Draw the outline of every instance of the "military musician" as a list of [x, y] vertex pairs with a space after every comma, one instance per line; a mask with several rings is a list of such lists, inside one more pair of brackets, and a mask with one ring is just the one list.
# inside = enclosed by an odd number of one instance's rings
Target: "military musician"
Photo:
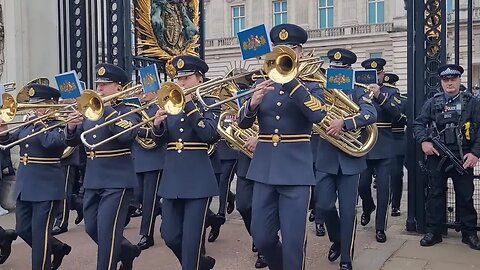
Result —
[[[71, 247], [51, 235], [55, 212], [61, 200], [65, 198], [64, 186], [65, 188], [64, 174], [60, 164], [60, 159], [66, 146], [64, 130], [60, 128], [54, 128], [27, 139], [20, 143], [20, 163], [17, 171], [15, 196], [16, 200], [16, 232], [32, 249], [32, 269], [36, 270], [51, 269], [58, 269], [64, 257], [70, 253]], [[12, 133], [5, 134], [7, 127], [2, 121], [0, 129], [3, 133], [0, 139], [2, 143], [14, 142], [46, 128], [50, 125], [58, 123], [54, 117], [37, 121], [23, 126]], [[57, 103], [61, 93], [57, 89], [41, 84], [28, 84], [25, 89], [29, 97], [29, 102], [48, 105]], [[31, 117], [39, 117], [48, 113], [48, 108], [37, 108]], [[53, 254], [53, 261], [50, 259]]]
[[[312, 166], [313, 162], [310, 141], [312, 123], [320, 122], [325, 115], [321, 101], [315, 96], [311, 94], [317, 92], [320, 88], [320, 84], [315, 84], [309, 89], [300, 79], [295, 78], [284, 84], [274, 83], [270, 80], [257, 81], [256, 91], [251, 98], [245, 102], [239, 113], [238, 123], [240, 128], [250, 128], [257, 119], [259, 124], [259, 139], [246, 177], [254, 181], [252, 204], [252, 217], [251, 230], [254, 242], [259, 251], [265, 255], [270, 269], [302, 269], [305, 263], [306, 223], [310, 193], [310, 186], [315, 185], [315, 180]], [[302, 54], [302, 46], [307, 40], [307, 32], [297, 25], [289, 24], [281, 24], [272, 28], [270, 32], [270, 38], [275, 45], [283, 45], [290, 46], [298, 57]], [[277, 234], [281, 231], [282, 243]]]
[[[191, 93], [186, 96], [184, 110], [179, 114], [169, 114], [163, 109], [158, 109], [154, 122], [153, 133], [156, 143], [160, 146], [167, 145], [162, 181], [160, 182], [159, 194], [163, 197], [161, 234], [166, 244], [175, 254], [184, 270], [203, 269], [212, 269], [216, 263], [212, 257], [201, 254], [204, 226], [210, 197], [218, 195], [218, 186], [212, 164], [208, 155], [208, 145], [218, 141], [218, 134], [216, 130], [220, 108], [207, 109], [201, 103], [194, 101]], [[179, 87], [186, 88], [194, 87], [203, 83], [205, 74], [208, 70], [208, 65], [201, 59], [195, 56], [175, 56], [171, 62], [176, 71], [176, 77]], [[204, 99], [207, 104], [215, 103], [215, 98], [206, 96]]]
[[[352, 269], [353, 249], [354, 245], [356, 222], [356, 209], [358, 186], [360, 175], [366, 168], [365, 156], [355, 157], [346, 153], [322, 137], [319, 143], [316, 163], [317, 177], [317, 183], [315, 193], [317, 211], [323, 215], [330, 241], [333, 242], [328, 254], [329, 261], [334, 261], [341, 256], [340, 263], [340, 270]], [[341, 132], [357, 129], [375, 123], [377, 114], [367, 90], [357, 86], [352, 90], [345, 92], [348, 96], [360, 109], [358, 113], [345, 119], [331, 119], [326, 130], [326, 136], [339, 137]], [[350, 68], [357, 61], [357, 55], [346, 49], [336, 48], [330, 50], [327, 54], [330, 60], [330, 67], [339, 68]], [[339, 207], [339, 213], [336, 207], [337, 196]]]
[[[370, 221], [370, 216], [372, 212], [376, 210], [375, 228], [376, 232], [376, 241], [382, 243], [386, 241], [387, 237], [385, 231], [387, 224], [387, 215], [390, 199], [390, 176], [391, 178], [390, 165], [392, 160], [395, 156], [394, 148], [395, 142], [392, 131], [392, 123], [400, 118], [401, 112], [400, 103], [401, 103], [397, 89], [383, 84], [384, 74], [384, 68], [386, 61], [381, 58], [371, 58], [362, 62], [362, 66], [366, 69], [373, 69], [377, 70], [377, 76], [378, 84], [371, 84], [365, 87], [373, 94], [372, 102], [377, 112], [378, 139], [373, 148], [366, 155], [367, 168], [361, 175], [359, 185], [359, 195], [362, 200], [362, 206], [361, 225], [366, 226]], [[375, 171], [376, 175], [377, 206], [375, 204], [371, 192], [372, 176]]]
[[[70, 117], [76, 119], [68, 122], [67, 137], [67, 144], [71, 146], [80, 145], [80, 134], [97, 126], [112, 118], [120, 116], [118, 121], [103, 128], [99, 128], [95, 133], [86, 137], [88, 142], [95, 143], [102, 141], [119, 132], [130, 129], [130, 131], [115, 139], [102, 145], [96, 149], [87, 149], [87, 158], [84, 185], [85, 190], [84, 199], [84, 215], [86, 233], [98, 244], [97, 265], [97, 270], [116, 269], [117, 263], [121, 260], [123, 270], [132, 269], [133, 261], [141, 252], [140, 248], [131, 244], [123, 235], [130, 200], [133, 195], [133, 189], [137, 184], [133, 160], [131, 156], [131, 147], [138, 130], [130, 128], [141, 120], [139, 115], [133, 114], [123, 117], [121, 115], [131, 110], [131, 107], [119, 100], [106, 103], [104, 114], [96, 121], [82, 118], [79, 112], [72, 113]], [[129, 80], [125, 70], [112, 64], [103, 63], [96, 66], [96, 75], [97, 91], [103, 98], [118, 93]]]

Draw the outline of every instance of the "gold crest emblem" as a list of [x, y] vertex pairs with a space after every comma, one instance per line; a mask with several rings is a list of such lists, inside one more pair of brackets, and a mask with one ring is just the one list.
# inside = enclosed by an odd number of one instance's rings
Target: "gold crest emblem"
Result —
[[35, 91], [34, 88], [30, 88], [28, 92], [29, 96], [32, 97], [35, 95]]
[[101, 67], [98, 71], [98, 75], [102, 76], [106, 73], [106, 69], [103, 67]]
[[285, 41], [283, 40], [287, 40], [289, 35], [287, 30], [286, 29], [282, 29], [279, 34], [279, 36], [280, 40]]
[[334, 59], [337, 60], [341, 59], [342, 55], [341, 53], [337, 51], [334, 55]]
[[179, 69], [183, 68], [185, 64], [183, 60], [180, 58], [177, 62], [177, 68]]
[[376, 61], [372, 61], [371, 63], [371, 67], [375, 69], [375, 67], [376, 69], [378, 65]]
[[388, 82], [390, 78], [388, 77], [390, 76], [385, 76], [384, 79], [385, 82]]

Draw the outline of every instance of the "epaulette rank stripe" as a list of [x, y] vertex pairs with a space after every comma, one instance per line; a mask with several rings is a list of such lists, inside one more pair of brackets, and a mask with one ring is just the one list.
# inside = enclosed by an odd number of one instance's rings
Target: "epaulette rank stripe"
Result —
[[304, 105], [308, 107], [311, 111], [316, 111], [324, 109], [324, 107], [319, 100], [315, 97], [311, 95], [309, 101], [305, 102]]

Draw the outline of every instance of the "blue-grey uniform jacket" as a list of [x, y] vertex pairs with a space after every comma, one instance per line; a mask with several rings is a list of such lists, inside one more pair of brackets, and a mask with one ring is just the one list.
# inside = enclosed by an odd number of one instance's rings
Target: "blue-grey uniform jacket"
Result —
[[226, 140], [222, 138], [222, 139], [219, 140], [217, 144], [217, 150], [219, 154], [220, 160], [236, 160], [238, 156], [238, 150], [235, 149], [231, 147], [227, 144]]
[[62, 166], [69, 166], [67, 165], [76, 166], [81, 166], [82, 162], [80, 154], [81, 154], [80, 151], [79, 147], [74, 147], [73, 151], [70, 155], [66, 157], [61, 159], [61, 162]]
[[[185, 104], [184, 112], [177, 115], [169, 115], [166, 119], [160, 126], [153, 129], [154, 139], [159, 146], [167, 145], [167, 149], [164, 166], [164, 170], [158, 193], [164, 198], [169, 199], [175, 199], [179, 198], [186, 199], [205, 198], [218, 195], [219, 191], [218, 186], [210, 160], [207, 152], [208, 148], [208, 144], [212, 144], [218, 141], [219, 137], [216, 129], [220, 112], [220, 108], [206, 109], [201, 104], [190, 101]], [[212, 104], [217, 100], [212, 97], [205, 97], [206, 104]]]
[[[135, 172], [138, 173], [153, 171], [162, 170], [164, 163], [166, 148], [165, 146], [158, 146], [155, 142], [155, 147], [151, 149], [146, 149], [139, 144], [137, 140], [133, 143], [132, 152], [132, 157], [134, 162]], [[143, 126], [138, 129], [138, 133], [137, 138], [145, 139], [146, 140], [150, 140], [154, 143], [152, 136], [152, 129], [148, 126]], [[150, 117], [154, 116], [159, 107], [157, 105], [153, 105], [145, 109], [145, 113]]]
[[[95, 150], [86, 149], [87, 159], [84, 179], [84, 187], [88, 189], [121, 188], [134, 188], [137, 184], [133, 161], [131, 154], [131, 147], [137, 133], [137, 129], [130, 129], [130, 131], [115, 139], [100, 146]], [[108, 120], [123, 114], [133, 109], [121, 102], [111, 106], [107, 106], [103, 116], [97, 121], [92, 121], [87, 119], [72, 132], [67, 131], [67, 144], [71, 146], [75, 146], [81, 143], [80, 136], [81, 133], [103, 123]], [[131, 114], [120, 118], [118, 121], [87, 135], [86, 140], [90, 143], [95, 143], [108, 138], [137, 124], [142, 120], [139, 114]]]
[[[40, 201], [61, 200], [65, 198], [65, 188], [64, 173], [60, 164], [60, 159], [66, 146], [65, 139], [64, 128], [56, 128], [44, 133], [42, 133], [27, 140], [19, 144], [20, 148], [20, 161], [16, 177], [16, 186], [15, 199], [19, 199], [23, 201]], [[56, 124], [56, 120], [47, 122], [39, 122], [29, 125], [23, 127], [10, 134], [4, 136], [0, 140], [4, 143], [12, 142], [21, 139], [50, 125]]]
[[407, 98], [404, 96], [400, 95], [401, 104], [400, 105], [401, 109], [401, 113], [400, 118], [399, 118], [393, 122], [392, 123], [392, 131], [395, 141], [396, 141], [395, 152], [397, 156], [402, 156], [406, 154], [407, 139], [405, 130], [407, 123], [407, 116], [406, 118], [407, 110]]
[[250, 98], [246, 101], [240, 110], [237, 120], [240, 128], [250, 128], [257, 118], [259, 123], [259, 140], [247, 174], [247, 178], [259, 182], [272, 185], [316, 185], [312, 167], [313, 161], [310, 140], [312, 129], [312, 123], [319, 123], [326, 114], [319, 83], [309, 83], [305, 85], [299, 80], [295, 79], [285, 84], [274, 84], [274, 90], [266, 93], [261, 104], [254, 110], [250, 109]]
[[[354, 157], [344, 152], [329, 142], [321, 138], [318, 147], [318, 152], [315, 166], [317, 171], [337, 175], [340, 168], [343, 175], [354, 175], [360, 173], [366, 169], [366, 165], [365, 156], [361, 157]], [[364, 88], [355, 87], [355, 89], [349, 95], [354, 103], [358, 104], [360, 108], [360, 112], [354, 116], [344, 119], [345, 123], [344, 129], [348, 131], [358, 128], [364, 127], [377, 121], [377, 113], [372, 102]]]
[[393, 136], [392, 129], [392, 122], [400, 118], [401, 114], [401, 107], [399, 106], [401, 103], [399, 94], [397, 89], [383, 84], [380, 89], [380, 93], [378, 97], [372, 99], [377, 112], [377, 116], [378, 138], [376, 143], [372, 150], [366, 155], [366, 159], [384, 159], [391, 158], [396, 156], [395, 152], [396, 142]]

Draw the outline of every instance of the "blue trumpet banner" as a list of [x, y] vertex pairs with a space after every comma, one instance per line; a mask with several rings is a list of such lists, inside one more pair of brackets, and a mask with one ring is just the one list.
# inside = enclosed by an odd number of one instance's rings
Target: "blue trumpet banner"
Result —
[[78, 76], [75, 70], [67, 72], [55, 76], [55, 79], [62, 98], [63, 99], [73, 99], [81, 96], [81, 95], [83, 91], [83, 87], [78, 77]]
[[82, 88], [82, 90], [85, 90], [86, 88], [86, 83], [84, 81], [80, 81]]
[[328, 68], [326, 71], [327, 83], [326, 87], [328, 88], [326, 89], [331, 89], [350, 90], [354, 88], [354, 72], [352, 69], [332, 68]]
[[377, 71], [374, 69], [367, 69], [365, 70], [355, 70], [355, 83], [364, 84], [368, 85], [369, 84], [377, 84]]
[[144, 89], [144, 93], [149, 93], [156, 92], [161, 89], [160, 88], [160, 79], [158, 74], [158, 70], [156, 64], [153, 64], [140, 69], [139, 68], [140, 79]]
[[243, 59], [244, 60], [252, 58], [256, 58], [269, 53], [272, 49], [268, 31], [267, 30], [266, 26], [263, 24], [245, 30], [237, 33], [238, 38]]

